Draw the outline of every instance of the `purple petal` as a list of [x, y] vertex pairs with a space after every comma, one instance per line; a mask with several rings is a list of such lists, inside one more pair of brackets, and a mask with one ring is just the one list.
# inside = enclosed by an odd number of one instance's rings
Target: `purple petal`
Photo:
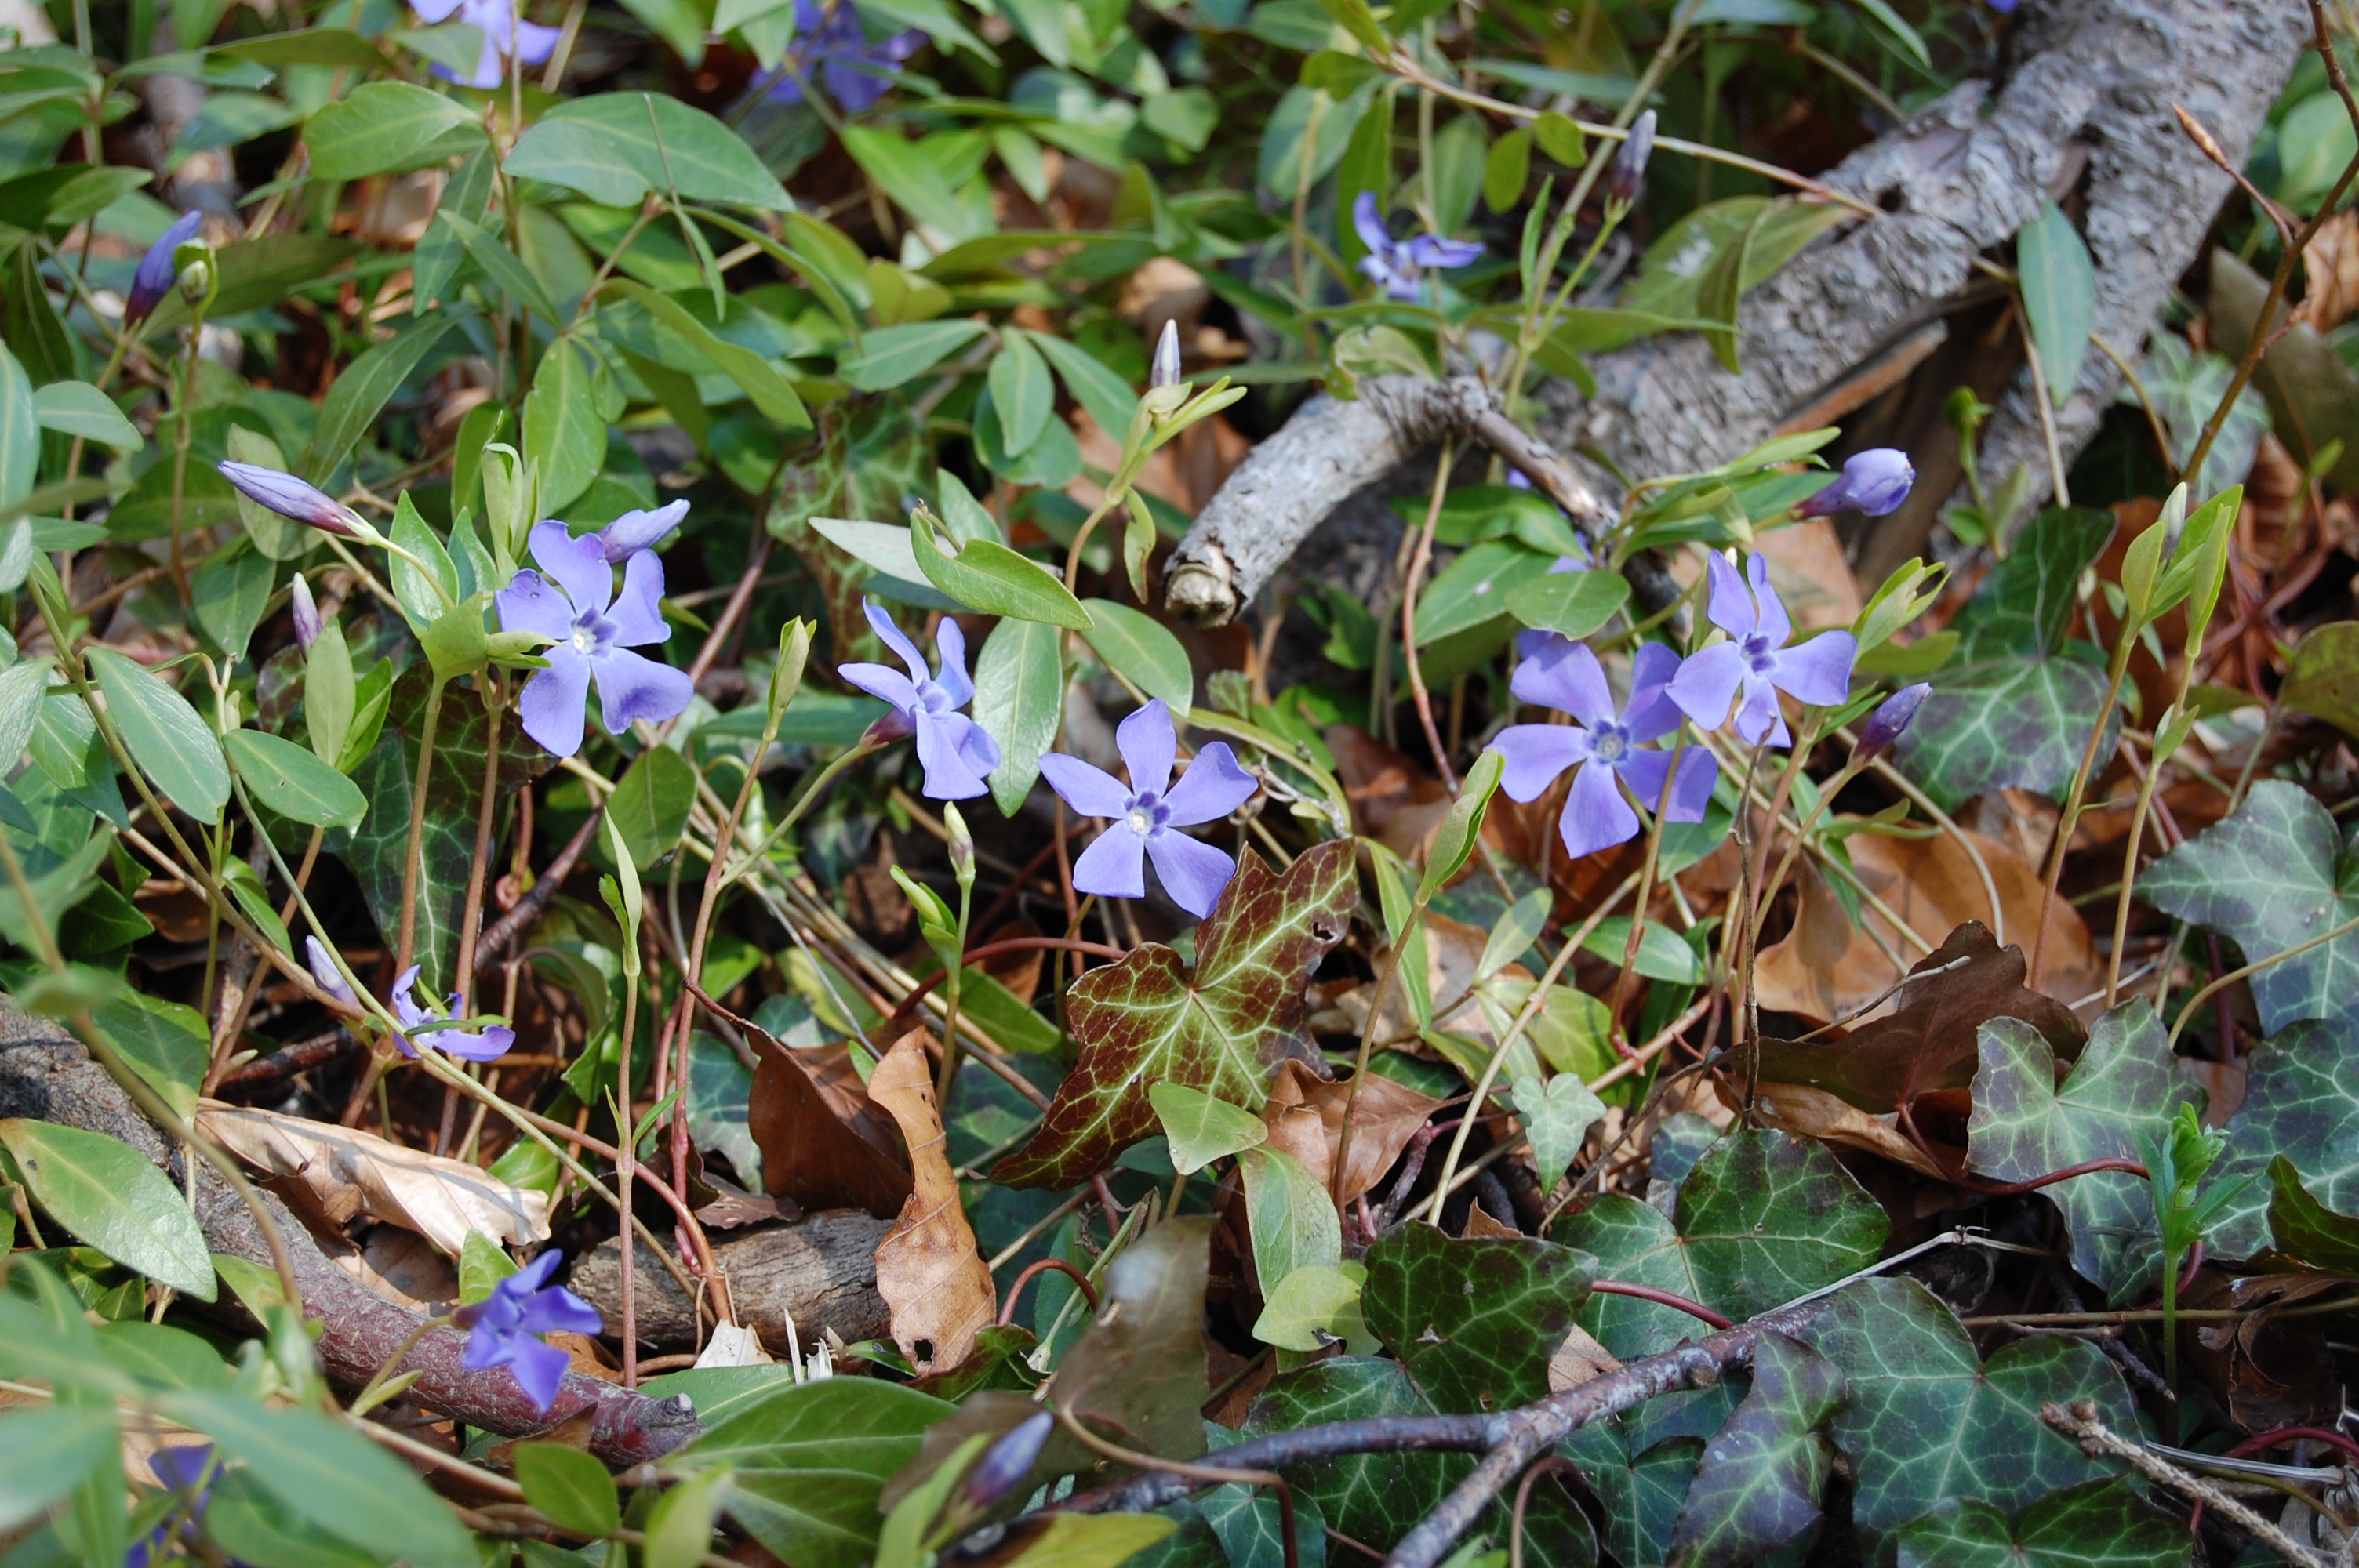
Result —
[[987, 785], [983, 775], [989, 769], [974, 769], [961, 745], [967, 730], [978, 728], [964, 715], [930, 712], [921, 708], [914, 715], [917, 750], [924, 768], [923, 795], [936, 800], [969, 799], [986, 793]]
[[683, 497], [657, 509], [635, 509], [623, 514], [596, 532], [609, 565], [621, 565], [639, 550], [649, 549], [680, 524], [690, 505]]
[[974, 772], [986, 774], [999, 766], [1003, 759], [1001, 749], [987, 730], [965, 714], [951, 713], [937, 716], [938, 721], [946, 726], [959, 752]]
[[610, 649], [592, 662], [604, 722], [610, 733], [620, 734], [636, 719], [660, 724], [684, 711], [694, 695], [693, 686], [686, 673], [623, 648]]
[[497, 1059], [513, 1047], [516, 1033], [507, 1026], [493, 1025], [484, 1028], [480, 1033], [452, 1030], [419, 1037], [420, 1043], [449, 1054], [480, 1062]]
[[512, 1375], [539, 1413], [545, 1415], [554, 1404], [571, 1361], [565, 1352], [527, 1336], [515, 1341], [509, 1359]]
[[1152, 699], [1125, 718], [1116, 729], [1117, 746], [1130, 772], [1132, 790], [1139, 794], [1163, 795], [1169, 785], [1176, 752], [1176, 730], [1168, 708], [1160, 697]]
[[323, 992], [357, 1011], [360, 1005], [358, 998], [333, 962], [332, 954], [315, 935], [306, 937], [310, 970]]
[[1744, 700], [1735, 717], [1735, 729], [1740, 737], [1750, 743], [1761, 743], [1766, 737], [1772, 744], [1785, 745], [1789, 739], [1772, 679], [1765, 675], [1748, 672], [1743, 678]]
[[544, 63], [549, 58], [563, 29], [521, 20], [517, 25], [520, 41], [515, 54], [521, 62], [531, 64]]
[[954, 618], [945, 614], [940, 622], [935, 637], [936, 654], [940, 665], [940, 672], [934, 678], [934, 686], [944, 694], [952, 708], [963, 708], [973, 698], [973, 687], [967, 672], [966, 650], [963, 632]]
[[1355, 198], [1353, 208], [1353, 222], [1358, 236], [1371, 256], [1389, 258], [1392, 243], [1374, 191], [1363, 190]]
[[1191, 826], [1221, 819], [1250, 799], [1258, 788], [1258, 781], [1240, 766], [1227, 742], [1215, 741], [1201, 749], [1186, 772], [1165, 796], [1169, 827]]
[[1146, 838], [1146, 847], [1154, 862], [1158, 879], [1174, 902], [1201, 919], [1210, 915], [1236, 865], [1228, 853], [1168, 827]]
[[1778, 687], [1808, 704], [1832, 707], [1847, 698], [1851, 672], [1857, 654], [1856, 638], [1847, 631], [1825, 631], [1806, 642], [1781, 649], [1772, 658], [1770, 677]]
[[1584, 764], [1575, 775], [1559, 822], [1567, 853], [1576, 859], [1626, 842], [1637, 834], [1640, 825], [1637, 816], [1621, 794], [1614, 771], [1593, 763]]
[[503, 630], [510, 632], [528, 632], [550, 638], [555, 643], [565, 643], [571, 637], [575, 611], [560, 591], [530, 568], [520, 568], [507, 588], [496, 591], [494, 597]]
[[424, 0], [424, 4], [413, 1], [412, 8], [423, 21], [430, 25], [444, 21], [459, 8], [460, 0]]
[[1622, 719], [1634, 740], [1649, 741], [1676, 729], [1683, 717], [1677, 704], [1669, 698], [1667, 688], [1677, 674], [1682, 662], [1675, 651], [1663, 643], [1641, 643], [1633, 659], [1631, 694]]
[[632, 555], [625, 564], [622, 589], [606, 613], [614, 632], [614, 643], [620, 647], [633, 647], [667, 642], [672, 630], [660, 612], [659, 603], [664, 592], [664, 569], [654, 552], [642, 550]]
[[1500, 785], [1512, 800], [1526, 804], [1539, 797], [1567, 768], [1586, 761], [1593, 752], [1593, 740], [1588, 731], [1571, 726], [1545, 724], [1513, 725], [1502, 730], [1487, 749], [1499, 752], [1505, 761]]
[[863, 600], [864, 613], [875, 633], [904, 663], [913, 682], [921, 686], [930, 678], [926, 665], [916, 645], [884, 610], [872, 600]]
[[414, 1000], [413, 989], [421, 972], [421, 966], [412, 964], [397, 977], [389, 993], [392, 1011], [397, 1022], [405, 1029], [413, 1028], [427, 1021], [427, 1016]]
[[1717, 550], [1708, 553], [1706, 562], [1710, 583], [1707, 616], [1711, 622], [1737, 638], [1742, 638], [1756, 630], [1758, 615], [1754, 599], [1736, 569]]
[[125, 322], [135, 324], [147, 319], [175, 286], [179, 274], [172, 258], [179, 246], [196, 238], [201, 221], [201, 212], [190, 209], [177, 218], [147, 251], [136, 269], [125, 308]]
[[1559, 637], [1538, 654], [1518, 664], [1510, 688], [1517, 698], [1570, 713], [1590, 728], [1610, 721], [1614, 717], [1611, 691], [1595, 654], [1584, 643]]
[[1074, 811], [1086, 817], [1118, 818], [1127, 812], [1132, 793], [1116, 779], [1093, 764], [1063, 753], [1049, 752], [1041, 757], [1038, 765], [1053, 789]]
[[526, 1331], [537, 1334], [565, 1332], [593, 1335], [603, 1332], [603, 1318], [595, 1307], [565, 1287], [558, 1286], [536, 1292], [526, 1306], [521, 1325]]
[[1118, 820], [1085, 848], [1073, 865], [1073, 883], [1077, 891], [1103, 897], [1139, 898], [1145, 896], [1144, 860], [1147, 838]]
[[544, 520], [535, 524], [529, 535], [529, 550], [546, 576], [555, 581], [571, 601], [576, 611], [605, 611], [613, 594], [613, 579], [602, 547], [594, 536], [573, 539], [562, 521]]
[[543, 1250], [516, 1271], [496, 1283], [494, 1290], [506, 1300], [520, 1304], [527, 1303], [530, 1297], [546, 1284], [562, 1260], [562, 1255], [553, 1248]]
[[1732, 642], [1710, 646], [1684, 660], [1666, 688], [1667, 696], [1691, 719], [1704, 730], [1715, 730], [1724, 721], [1741, 684], [1750, 670], [1741, 649]]
[[1446, 270], [1469, 265], [1483, 254], [1484, 248], [1479, 243], [1451, 240], [1422, 234], [1409, 242], [1410, 257], [1419, 265]]
[[[1699, 746], [1689, 746], [1680, 752], [1678, 775], [1665, 819], [1675, 822], [1699, 822], [1718, 776], [1718, 764], [1709, 751]], [[1636, 751], [1626, 754], [1615, 770], [1636, 796], [1651, 810], [1659, 808], [1672, 752], [1662, 751]]]
[[554, 755], [564, 757], [577, 753], [583, 739], [591, 666], [589, 659], [569, 643], [560, 643], [545, 652], [550, 667], [536, 672], [519, 695], [518, 710], [525, 732]]
[[1773, 648], [1782, 646], [1791, 635], [1791, 622], [1776, 589], [1769, 581], [1767, 557], [1756, 552], [1748, 558], [1746, 569], [1756, 608], [1756, 628]]
[[900, 710], [910, 711], [922, 706], [921, 693], [906, 675], [888, 666], [871, 663], [853, 663], [838, 665], [838, 675], [851, 684]]

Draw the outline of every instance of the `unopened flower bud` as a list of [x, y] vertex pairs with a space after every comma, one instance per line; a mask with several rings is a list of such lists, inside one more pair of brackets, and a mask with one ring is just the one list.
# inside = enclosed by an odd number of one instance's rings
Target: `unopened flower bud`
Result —
[[138, 324], [151, 314], [175, 285], [179, 276], [173, 261], [177, 248], [196, 236], [202, 218], [199, 211], [191, 210], [181, 214], [147, 250], [137, 267], [125, 306], [125, 326]]
[[293, 579], [290, 586], [292, 616], [296, 635], [300, 648], [308, 654], [322, 630], [322, 622], [311, 590], [305, 577], [299, 573]]
[[1931, 689], [1930, 684], [1919, 682], [1899, 689], [1877, 707], [1863, 727], [1852, 758], [1854, 767], [1864, 767], [1889, 751], [1907, 729]]
[[1612, 162], [1605, 180], [1608, 199], [1626, 206], [1635, 202], [1642, 188], [1654, 141], [1657, 119], [1654, 110], [1647, 110], [1631, 125], [1626, 138]]
[[971, 887], [975, 874], [976, 855], [972, 833], [954, 802], [944, 802], [943, 819], [948, 831], [947, 849], [954, 877], [962, 888]]
[[1176, 322], [1166, 320], [1154, 350], [1149, 382], [1150, 389], [1177, 385], [1181, 377], [1181, 357]]
[[314, 486], [292, 475], [255, 465], [229, 460], [217, 464], [218, 470], [243, 494], [267, 509], [288, 518], [348, 538], [366, 540], [376, 536], [355, 514]]
[[602, 527], [597, 534], [609, 565], [621, 565], [640, 550], [650, 548], [682, 523], [690, 504], [684, 497], [651, 510], [638, 509], [626, 512]]
[[178, 287], [184, 299], [192, 306], [202, 303], [212, 289], [212, 264], [209, 258], [200, 258], [190, 262], [179, 274]]
[[1904, 503], [1913, 486], [1915, 472], [1907, 454], [1894, 449], [1873, 449], [1852, 455], [1836, 480], [1800, 504], [1804, 516], [1825, 516], [1849, 508], [1873, 517], [1885, 516]]
[[329, 997], [357, 1013], [362, 1010], [357, 996], [334, 962], [332, 956], [316, 935], [306, 936], [309, 968], [321, 990]]
[[987, 1509], [998, 1503], [1025, 1480], [1041, 1453], [1055, 1424], [1055, 1417], [1045, 1409], [1031, 1415], [994, 1443], [964, 1477], [962, 1487], [965, 1501], [977, 1510]]

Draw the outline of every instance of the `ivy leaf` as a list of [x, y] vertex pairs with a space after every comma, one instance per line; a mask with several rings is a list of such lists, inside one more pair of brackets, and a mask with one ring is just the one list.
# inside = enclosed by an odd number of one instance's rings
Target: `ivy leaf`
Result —
[[1575, 1073], [1560, 1073], [1544, 1084], [1538, 1076], [1518, 1077], [1513, 1086], [1511, 1098], [1533, 1153], [1541, 1192], [1551, 1191], [1577, 1153], [1589, 1127], [1605, 1115], [1605, 1106]]
[[2010, 1343], [1984, 1365], [1956, 1315], [1912, 1279], [1883, 1277], [1862, 1281], [1837, 1294], [1801, 1336], [1843, 1372], [1851, 1400], [1833, 1418], [1832, 1435], [1854, 1470], [1854, 1518], [1865, 1555], [1875, 1563], [1893, 1563], [1895, 1532], [1949, 1498], [1973, 1498], [2008, 1510], [2027, 1506], [2056, 1489], [2119, 1473], [2118, 1462], [2093, 1458], [2039, 1418], [2042, 1403], [2091, 1400], [2115, 1431], [2136, 1431], [2137, 1412], [2116, 1372], [2093, 1346], [2082, 1341], [2044, 1337]]
[[[1973, 1108], [1968, 1129], [1968, 1168], [2002, 1184], [2027, 1181], [2083, 1162], [2110, 1157], [2142, 1161], [2145, 1139], [2165, 1135], [2175, 1108], [2195, 1092], [2175, 1062], [2166, 1033], [2142, 999], [2116, 1008], [2098, 1020], [2084, 1051], [2060, 1088], [2051, 1047], [2030, 1025], [2013, 1019], [1985, 1023], [1979, 1032], [1981, 1064], [1973, 1085]], [[2144, 1268], [2156, 1237], [2149, 1184], [2131, 1172], [2107, 1171], [2080, 1175], [2039, 1190], [2061, 1209], [2072, 1239], [2073, 1267], [2114, 1293]]]
[[2305, 1022], [2265, 1042], [2248, 1056], [2246, 1098], [2227, 1124], [2228, 1145], [2206, 1186], [2240, 1182], [2246, 1184], [2214, 1218], [2207, 1234], [2212, 1249], [2223, 1257], [2249, 1258], [2267, 1244], [2272, 1187], [2267, 1173], [2273, 1159], [2282, 1157], [2300, 1176], [2319, 1202], [2342, 1215], [2359, 1210], [2359, 1085], [2352, 1077], [2352, 1030], [2337, 1024]]
[[[2248, 960], [2267, 958], [2359, 916], [2359, 857], [2325, 806], [2296, 784], [2279, 780], [2256, 782], [2239, 810], [2155, 863], [2137, 881], [2140, 896], [2166, 914], [2217, 930], [2237, 941]], [[2359, 1022], [2359, 933], [2352, 933], [2255, 973], [2248, 982], [2264, 1031], [2272, 1034], [2304, 1018]]]
[[[1890, 1228], [1883, 1209], [1821, 1144], [1769, 1130], [1751, 1130], [1723, 1138], [1705, 1153], [1680, 1185], [1674, 1219], [1625, 1195], [1605, 1195], [1582, 1214], [1558, 1222], [1551, 1238], [1596, 1255], [1599, 1275], [1671, 1291], [1740, 1320], [1848, 1276], [1875, 1260]], [[1582, 1312], [1582, 1324], [1615, 1356], [1625, 1359], [1664, 1349], [1696, 1330], [1697, 1320], [1676, 1309], [1625, 1296], [1596, 1295]]]
[[2142, 1499], [2129, 1483], [2116, 1477], [2059, 1489], [2013, 1515], [1977, 1499], [1945, 1498], [1923, 1518], [1908, 1526], [1897, 1534], [1898, 1568], [2180, 1568], [2189, 1559], [2187, 1529]]
[[2334, 1212], [2308, 1191], [2292, 1163], [2281, 1155], [2271, 1158], [2269, 1174], [2274, 1191], [2267, 1214], [2276, 1250], [2319, 1272], [2350, 1275], [2359, 1272], [2359, 1218]]
[[1149, 942], [1116, 964], [1090, 971], [1067, 993], [1067, 1023], [1082, 1050], [1033, 1141], [995, 1166], [992, 1180], [1010, 1186], [1065, 1189], [1103, 1169], [1119, 1152], [1154, 1133], [1158, 1121], [1147, 1092], [1149, 1083], [1176, 1083], [1255, 1110], [1266, 1100], [1269, 1072], [1289, 1054], [1315, 1061], [1302, 1033], [1309, 1014], [1303, 990], [1310, 969], [1343, 938], [1358, 893], [1351, 841], [1336, 839], [1308, 850], [1280, 877], [1249, 850], [1212, 914], [1197, 929], [1197, 966], [1190, 972], [1171, 947]]
[[1951, 627], [1962, 634], [1957, 655], [1962, 662], [1972, 663], [2001, 657], [2048, 657], [2061, 648], [2078, 598], [2082, 574], [2103, 556], [2116, 525], [2111, 513], [2091, 509], [2049, 509], [2027, 524], [2006, 559], [1991, 570]]
[[1547, 1396], [1549, 1357], [1569, 1333], [1596, 1272], [1593, 1259], [1557, 1243], [1528, 1237], [1450, 1238], [1430, 1224], [1411, 1223], [1388, 1231], [1367, 1250], [1363, 1307], [1371, 1330], [1401, 1361], [1430, 1400], [1445, 1413], [1474, 1413], [1517, 1408]]
[[[1217, 1541], [1223, 1568], [1281, 1568], [1286, 1560], [1282, 1514], [1274, 1490], [1232, 1483], [1212, 1488], [1197, 1498], [1196, 1506]], [[1322, 1568], [1327, 1560], [1325, 1520], [1316, 1503], [1305, 1497], [1295, 1499], [1297, 1520], [1296, 1540], [1299, 1568]], [[1225, 1447], [1244, 1440], [1243, 1435], [1206, 1422], [1205, 1435], [1212, 1447]]]
[[1821, 1517], [1820, 1499], [1832, 1467], [1833, 1444], [1820, 1429], [1845, 1398], [1843, 1371], [1813, 1350], [1781, 1334], [1765, 1334], [1755, 1351], [1752, 1389], [1728, 1422], [1706, 1445], [1674, 1530], [1669, 1561], [1673, 1568], [1727, 1568], [1755, 1562], [1814, 1530]]
[[1587, 1423], [1557, 1447], [1556, 1452], [1573, 1462], [1603, 1507], [1607, 1548], [1621, 1563], [1658, 1563], [1667, 1560], [1673, 1533], [1704, 1449], [1704, 1440], [1690, 1436], [1667, 1437], [1632, 1456], [1619, 1420]]

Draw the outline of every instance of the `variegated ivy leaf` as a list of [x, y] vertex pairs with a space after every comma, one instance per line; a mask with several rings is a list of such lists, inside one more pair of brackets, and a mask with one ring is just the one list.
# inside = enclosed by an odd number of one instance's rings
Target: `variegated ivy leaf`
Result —
[[1432, 1226], [1414, 1222], [1387, 1232], [1368, 1249], [1363, 1305], [1370, 1328], [1401, 1360], [1428, 1398], [1445, 1412], [1468, 1413], [1513, 1409], [1546, 1397], [1549, 1357], [1567, 1335], [1597, 1272], [1594, 1260], [1569, 1247], [1530, 1237], [1450, 1238]]
[[1897, 1537], [1898, 1568], [2180, 1568], [2190, 1560], [2187, 1528], [2140, 1498], [2131, 1481], [2116, 1477], [2059, 1489], [2013, 1516], [1979, 1500], [1951, 1498], [1902, 1530]]
[[2273, 1187], [2267, 1170], [2273, 1158], [2286, 1159], [2315, 1201], [2344, 1215], [2359, 1210], [2359, 1083], [2352, 1073], [2354, 1029], [2345, 1024], [2311, 1022], [2295, 1025], [2264, 1043], [2249, 1055], [2246, 1098], [2227, 1125], [2229, 1146], [2210, 1176], [2210, 1184], [2242, 1183], [2243, 1186], [2213, 1221], [2206, 1242], [2221, 1257], [2247, 1259], [2269, 1244], [2268, 1217]]
[[1820, 1499], [1832, 1467], [1833, 1444], [1821, 1428], [1845, 1397], [1845, 1379], [1840, 1368], [1807, 1346], [1781, 1334], [1763, 1335], [1754, 1357], [1752, 1388], [1731, 1419], [1707, 1444], [1675, 1529], [1669, 1562], [1676, 1568], [1730, 1568], [1760, 1561], [1788, 1543], [1806, 1539], [1821, 1518]]
[[1080, 1055], [1030, 1143], [995, 1166], [992, 1180], [1006, 1185], [1061, 1189], [1086, 1180], [1158, 1126], [1147, 1092], [1152, 1084], [1180, 1084], [1255, 1110], [1265, 1102], [1270, 1072], [1288, 1054], [1317, 1060], [1302, 1033], [1309, 1014], [1303, 990], [1310, 968], [1344, 935], [1357, 892], [1352, 842], [1339, 839], [1309, 849], [1281, 877], [1248, 850], [1212, 914], [1197, 929], [1197, 965], [1190, 972], [1171, 947], [1147, 943], [1118, 963], [1089, 972], [1068, 993], [1068, 1027], [1081, 1044]]

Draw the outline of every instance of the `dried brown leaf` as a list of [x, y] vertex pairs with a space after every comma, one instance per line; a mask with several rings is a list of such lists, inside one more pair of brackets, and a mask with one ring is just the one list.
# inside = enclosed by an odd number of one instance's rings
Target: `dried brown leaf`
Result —
[[[1261, 1116], [1271, 1130], [1266, 1145], [1288, 1154], [1322, 1177], [1332, 1171], [1351, 1089], [1350, 1083], [1319, 1079], [1305, 1065], [1290, 1059], [1280, 1065]], [[1353, 1131], [1350, 1157], [1338, 1195], [1345, 1204], [1374, 1188], [1440, 1102], [1371, 1071], [1353, 1111]]]
[[978, 1332], [992, 1322], [996, 1304], [995, 1285], [962, 1209], [960, 1186], [946, 1156], [946, 1137], [935, 1100], [925, 1030], [902, 1035], [875, 1069], [868, 1087], [873, 1100], [896, 1118], [909, 1151], [915, 1182], [898, 1218], [876, 1248], [877, 1289], [891, 1309], [891, 1332], [896, 1344], [921, 1372], [956, 1367], [967, 1357]]
[[1553, 1394], [1579, 1388], [1610, 1371], [1618, 1370], [1623, 1364], [1584, 1329], [1576, 1324], [1551, 1357], [1548, 1368], [1549, 1390]]
[[881, 1218], [897, 1214], [911, 1192], [911, 1176], [895, 1151], [884, 1119], [850, 1068], [845, 1050], [798, 1052], [748, 1023], [744, 1032], [756, 1049], [758, 1064], [749, 1100], [748, 1130], [762, 1152], [764, 1184], [772, 1196], [789, 1198], [808, 1211], [846, 1207], [862, 1208]]

